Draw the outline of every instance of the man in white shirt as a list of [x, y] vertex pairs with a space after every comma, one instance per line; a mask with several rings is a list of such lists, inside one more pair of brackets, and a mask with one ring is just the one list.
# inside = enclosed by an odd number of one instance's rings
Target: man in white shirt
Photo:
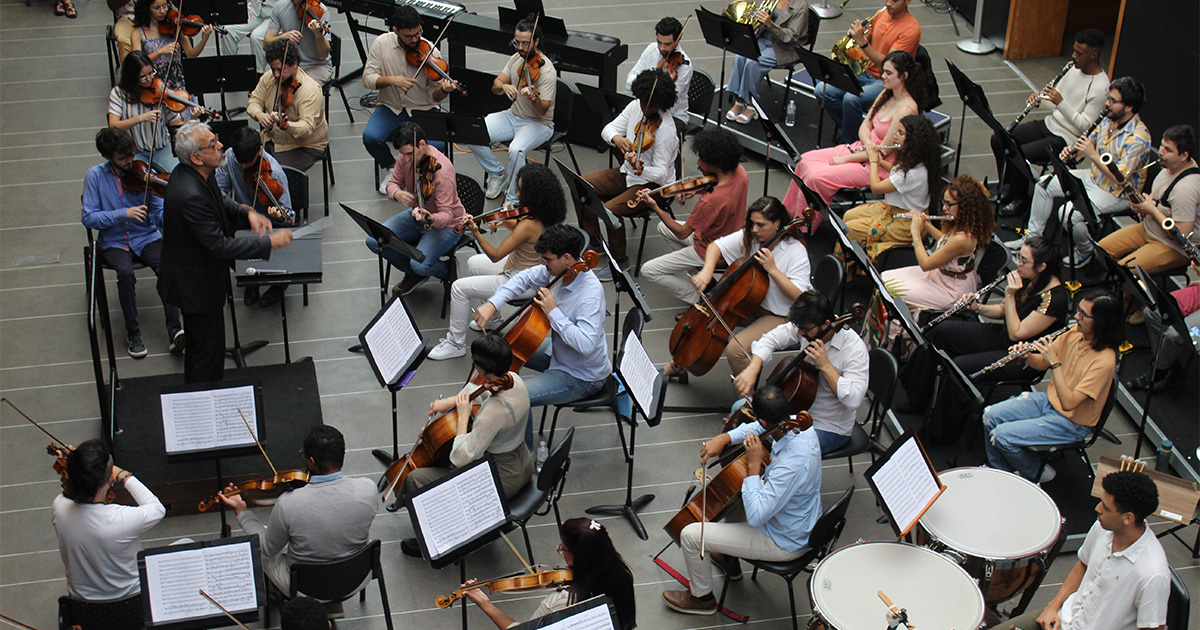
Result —
[[853, 430], [858, 409], [864, 398], [868, 386], [869, 364], [869, 350], [861, 338], [846, 326], [835, 332], [830, 325], [835, 316], [827, 298], [815, 290], [809, 290], [799, 296], [790, 307], [787, 322], [768, 332], [752, 343], [750, 364], [735, 377], [734, 384], [740, 396], [749, 396], [754, 389], [763, 367], [772, 357], [773, 352], [800, 343], [807, 362], [819, 372], [817, 390], [812, 404], [808, 409], [813, 418], [822, 453], [832, 452], [847, 442]]
[[[670, 58], [672, 62], [679, 58], [678, 63], [663, 64], [674, 81], [677, 96], [676, 103], [666, 112], [673, 116], [679, 125], [685, 125], [688, 121], [688, 91], [693, 70], [689, 57], [678, 43], [684, 26], [676, 18], [668, 16], [661, 19], [655, 26], [656, 41], [648, 44], [627, 76], [625, 88], [632, 93], [634, 81], [644, 70], [659, 68], [661, 63]], [[679, 53], [678, 57], [671, 57], [672, 53]]]
[[1158, 508], [1158, 491], [1154, 482], [1142, 473], [1122, 471], [1110, 473], [1102, 479], [1102, 498], [1096, 509], [1099, 518], [1088, 533], [1078, 553], [1078, 562], [1066, 577], [1052, 600], [1041, 612], [1030, 612], [993, 627], [998, 628], [1028, 630], [1111, 630], [1165, 628], [1171, 578], [1165, 554], [1155, 534], [1145, 523], [1145, 518]]

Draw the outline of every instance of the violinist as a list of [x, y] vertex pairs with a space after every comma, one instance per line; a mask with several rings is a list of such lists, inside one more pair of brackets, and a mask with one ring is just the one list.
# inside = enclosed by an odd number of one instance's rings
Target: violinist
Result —
[[[701, 300], [689, 277], [703, 267], [708, 245], [718, 238], [736, 231], [744, 222], [746, 201], [749, 183], [746, 171], [740, 164], [742, 148], [736, 136], [726, 129], [710, 126], [700, 131], [692, 140], [691, 147], [697, 158], [697, 167], [703, 176], [715, 177], [716, 181], [710, 190], [703, 192], [685, 222], [681, 223], [664, 210], [651, 198], [645, 203], [662, 219], [657, 231], [674, 251], [646, 262], [642, 270], [642, 276], [646, 282], [663, 286], [684, 303], [691, 304]], [[695, 193], [685, 193], [678, 197], [683, 200]]]
[[213, 26], [206, 25], [200, 29], [200, 42], [194, 44], [191, 37], [177, 33], [168, 18], [168, 12], [178, 9], [167, 0], [135, 0], [134, 8], [133, 31], [131, 37], [132, 50], [138, 50], [146, 53], [153, 62], [158, 76], [163, 79], [169, 89], [186, 89], [182, 65], [182, 58], [195, 58], [200, 56], [213, 31]]
[[[676, 179], [675, 163], [678, 156], [679, 142], [673, 117], [664, 115], [674, 104], [676, 97], [675, 86], [664, 70], [650, 69], [641, 73], [633, 83], [635, 97], [618, 116], [603, 128], [601, 138], [625, 156], [621, 166], [587, 174], [583, 177], [605, 201], [605, 207], [620, 218], [645, 212], [647, 202], [636, 194], [644, 187], [657, 188]], [[611, 262], [623, 268], [627, 267], [625, 228], [622, 221], [618, 229], [607, 228], [608, 242], [613, 258]], [[573, 199], [579, 224], [596, 242], [599, 237], [599, 217], [591, 211], [577, 197]], [[596, 271], [601, 280], [611, 280], [611, 270], [605, 267]], [[631, 208], [627, 202], [637, 200]]]
[[741, 485], [741, 501], [746, 522], [689, 524], [681, 531], [680, 542], [690, 586], [688, 590], [668, 590], [661, 593], [666, 605], [677, 612], [708, 616], [716, 612], [717, 602], [713, 595], [712, 569], [715, 564], [732, 582], [742, 578], [738, 558], [784, 562], [799, 557], [821, 512], [821, 453], [815, 431], [795, 430], [787, 432], [770, 446], [770, 465], [763, 467], [767, 447], [759, 437], [768, 428], [788, 418], [790, 414], [787, 399], [779, 388], [769, 385], [755, 393], [753, 405], [758, 421], [744, 424], [703, 443], [700, 452], [701, 462], [720, 454], [727, 445], [744, 444], [749, 473]]
[[869, 371], [869, 350], [861, 337], [848, 327], [833, 330], [831, 323], [835, 317], [832, 306], [826, 297], [817, 291], [808, 290], [797, 298], [790, 307], [787, 322], [770, 331], [751, 344], [752, 357], [748, 366], [735, 378], [734, 385], [740, 396], [748, 396], [753, 389], [765, 364], [770, 361], [774, 353], [802, 343], [800, 351], [819, 373], [816, 394], [809, 409], [822, 452], [827, 453], [838, 449], [848, 441], [855, 425], [858, 408], [866, 395]]
[[664, 68], [673, 79], [677, 96], [675, 103], [667, 112], [676, 119], [677, 129], [688, 123], [688, 91], [693, 69], [690, 58], [678, 43], [684, 27], [676, 18], [668, 16], [661, 19], [655, 26], [655, 42], [649, 43], [628, 74], [626, 80], [626, 89], [632, 93], [635, 79], [647, 69]]
[[322, 86], [329, 82], [333, 75], [329, 26], [329, 15], [325, 5], [318, 0], [276, 0], [270, 10], [271, 14], [264, 38], [264, 52], [271, 43], [287, 41], [291, 47], [299, 47], [299, 64], [304, 73]]
[[760, 55], [756, 61], [736, 54], [731, 70], [727, 90], [735, 95], [735, 103], [725, 115], [726, 120], [746, 124], [758, 117], [753, 102], [759, 100], [759, 85], [770, 69], [796, 63], [799, 59], [798, 49], [808, 44], [810, 11], [807, 0], [779, 0], [769, 12], [755, 5], [754, 21], [762, 28], [757, 40]]
[[[118, 293], [126, 328], [128, 352], [132, 358], [144, 358], [148, 353], [141, 336], [137, 307], [136, 278], [132, 265], [138, 261], [158, 273], [162, 249], [163, 199], [157, 195], [137, 193], [127, 189], [123, 181], [132, 165], [136, 148], [130, 132], [111, 128], [102, 128], [96, 136], [96, 148], [107, 162], [91, 167], [85, 176], [81, 218], [84, 227], [98, 230], [97, 247], [106, 265], [116, 270]], [[177, 353], [183, 352], [184, 338], [179, 308], [164, 303], [170, 352]]]
[[226, 496], [238, 488], [232, 483], [217, 498], [235, 511], [239, 525], [246, 534], [257, 535], [260, 539], [264, 574], [284, 593], [290, 592], [290, 565], [299, 562], [309, 563], [338, 560], [352, 555], [371, 540], [369, 533], [380, 502], [375, 482], [365, 477], [345, 477], [342, 471], [346, 443], [341, 432], [331, 425], [313, 426], [304, 439], [302, 453], [306, 469], [311, 473], [308, 484], [279, 496], [265, 526], [238, 493]]
[[[536, 619], [594, 597], [607, 596], [613, 602], [620, 630], [632, 630], [636, 625], [636, 611], [633, 576], [630, 569], [614, 546], [606, 528], [594, 519], [578, 517], [565, 520], [559, 528], [560, 542], [556, 548], [566, 566], [572, 569], [572, 580], [567, 585], [544, 598], [530, 619]], [[481, 589], [472, 589], [463, 595], [473, 602], [502, 630], [517, 624], [515, 619], [495, 606]], [[462, 586], [469, 587], [477, 582], [472, 579]]]
[[267, 151], [273, 155], [280, 164], [305, 171], [322, 158], [329, 141], [329, 132], [324, 110], [324, 98], [321, 86], [300, 67], [300, 55], [296, 47], [280, 40], [266, 46], [265, 53], [269, 69], [262, 76], [247, 102], [247, 114], [262, 126], [261, 137]]
[[[399, 154], [387, 184], [388, 198], [405, 208], [382, 224], [402, 240], [426, 255], [423, 263], [412, 260], [390, 248], [383, 248], [382, 254], [391, 264], [405, 273], [405, 278], [392, 289], [393, 295], [407, 295], [432, 276], [441, 279], [456, 273], [456, 261], [441, 261], [441, 257], [451, 250], [460, 237], [453, 228], [461, 223], [466, 212], [457, 192], [455, 168], [446, 156], [427, 143], [423, 130], [411, 121], [398, 126], [392, 138]], [[366, 244], [372, 252], [379, 253], [379, 245], [373, 237], [366, 237]]]
[[[534, 470], [533, 457], [524, 441], [526, 419], [529, 412], [529, 398], [524, 381], [514, 372], [509, 372], [513, 357], [509, 343], [500, 335], [488, 334], [475, 340], [471, 345], [472, 364], [484, 382], [494, 381], [507, 374], [513, 379], [513, 387], [493, 393], [487, 399], [475, 398], [483, 405], [472, 415], [471, 393], [480, 387], [469, 381], [456, 395], [432, 401], [428, 410], [431, 418], [457, 409], [457, 424], [449, 458], [452, 468], [464, 466], [491, 453], [499, 474], [501, 490], [508, 500], [531, 481]], [[405, 496], [439, 479], [450, 472], [451, 468], [421, 467], [413, 470], [406, 476], [398, 491], [400, 496]], [[416, 539], [408, 538], [401, 541], [401, 551], [412, 557], [422, 557]]]
[[[387, 143], [401, 123], [410, 121], [412, 110], [436, 110], [449, 92], [454, 91], [454, 83], [445, 80], [433, 81], [424, 69], [418, 70], [424, 57], [419, 51], [420, 46], [431, 46], [430, 42], [422, 38], [422, 22], [420, 14], [410, 5], [397, 6], [387, 22], [390, 31], [380, 36], [372, 43], [363, 71], [362, 84], [369, 90], [378, 90], [378, 104], [363, 132], [363, 144], [380, 168], [391, 170], [396, 160]], [[429, 141], [440, 152], [445, 152], [445, 142]], [[442, 59], [439, 51], [432, 47], [431, 59]], [[381, 183], [380, 193], [386, 195], [386, 180]], [[418, 63], [410, 63], [410, 58]]]
[[[63, 493], [54, 498], [52, 519], [63, 561], [66, 566], [68, 592], [72, 597], [95, 602], [107, 602], [131, 597], [140, 593], [140, 586], [137, 555], [142, 549], [141, 536], [165, 517], [165, 508], [156, 496], [131, 472], [115, 466], [107, 448], [100, 439], [90, 439], [80, 444], [66, 455], [66, 480]], [[136, 507], [105, 502], [109, 489], [123, 485], [136, 502]]]
[[170, 172], [178, 162], [171, 149], [170, 131], [184, 122], [182, 115], [169, 109], [144, 104], [141, 99], [143, 91], [149, 88], [157, 76], [153, 63], [143, 51], [135, 50], [126, 56], [122, 65], [118, 84], [110, 91], [107, 118], [109, 128], [129, 131], [133, 137], [136, 148], [134, 158], [152, 164], [165, 171]]
[[507, 170], [493, 154], [490, 146], [470, 144], [469, 148], [487, 174], [485, 197], [494, 199], [505, 193], [505, 201], [514, 205], [518, 202], [516, 173], [526, 162], [526, 152], [545, 143], [553, 134], [554, 104], [557, 85], [557, 72], [553, 64], [540, 50], [541, 29], [531, 15], [516, 24], [512, 45], [517, 49], [494, 80], [492, 90], [493, 94], [506, 96], [512, 103], [509, 109], [489, 114], [485, 118], [491, 142], [509, 142]]
[[[504, 221], [499, 225], [511, 233], [497, 246], [489, 242], [469, 215], [463, 217], [483, 253], [471, 256], [467, 262], [467, 273], [456, 279], [451, 288], [448, 333], [428, 355], [429, 360], [442, 360], [464, 356], [466, 333], [469, 323], [478, 329], [478, 325], [471, 322], [470, 305], [472, 300], [483, 300], [488, 298], [511, 277], [524, 270], [541, 264], [541, 259], [535, 248], [538, 240], [548, 227], [561, 223], [565, 217], [565, 201], [560, 181], [547, 166], [530, 163], [518, 172], [519, 204], [526, 212], [517, 218]], [[494, 330], [501, 321], [498, 317], [488, 324], [488, 330]], [[533, 297], [531, 292], [519, 298]]]

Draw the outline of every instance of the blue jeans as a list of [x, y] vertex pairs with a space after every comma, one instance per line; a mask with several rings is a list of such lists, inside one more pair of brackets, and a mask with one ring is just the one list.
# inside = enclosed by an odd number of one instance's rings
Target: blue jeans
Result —
[[[395, 162], [395, 157], [389, 143], [394, 132], [403, 123], [412, 120], [408, 112], [402, 110], [398, 115], [385, 105], [378, 105], [368, 121], [363, 133], [363, 143], [367, 151], [375, 160], [378, 166], [385, 169], [391, 169]], [[431, 141], [427, 143], [445, 154], [445, 143], [441, 141]]]
[[1089, 434], [1092, 428], [1076, 424], [1059, 413], [1051, 404], [1045, 392], [1026, 392], [1008, 400], [986, 407], [983, 416], [983, 421], [988, 434], [985, 444], [988, 462], [992, 467], [1009, 472], [1016, 472], [1035, 482], [1040, 464], [1039, 456], [1024, 447], [1039, 445], [1063, 444], [1080, 440]]
[[[448, 227], [426, 230], [413, 218], [410, 209], [405, 209], [382, 224], [390, 230], [401, 240], [413, 246], [425, 255], [425, 262], [416, 262], [389, 248], [383, 248], [382, 255], [395, 267], [406, 273], [445, 278], [449, 267], [448, 261], [442, 261], [438, 259], [452, 249], [461, 236]], [[368, 248], [374, 253], [380, 253], [380, 248], [375, 238], [367, 237], [365, 241]]]
[[736, 95], [739, 100], [748, 103], [751, 97], [758, 99], [759, 92], [758, 87], [769, 70], [776, 66], [776, 58], [769, 36], [764, 35], [757, 40], [760, 53], [759, 59], [755, 61], [736, 54], [731, 70], [727, 90]]
[[813, 89], [816, 96], [824, 99], [824, 108], [841, 130], [841, 143], [848, 144], [857, 141], [859, 128], [865, 115], [884, 88], [881, 79], [864, 72], [857, 77], [864, 91], [861, 95], [852, 95], [842, 90], [819, 81]]
[[[553, 129], [542, 123], [518, 117], [506, 110], [489, 114], [485, 119], [491, 142], [509, 142], [507, 174], [509, 178], [505, 200], [514, 204], [518, 202], [518, 190], [516, 173], [525, 165], [527, 152], [540, 146], [553, 137]], [[495, 156], [489, 146], [477, 145], [469, 145], [469, 149], [473, 154], [483, 169], [491, 176], [504, 176], [506, 172], [505, 168]]]
[[[847, 443], [850, 439], [850, 435], [843, 435], [819, 429], [813, 428], [811, 429], [816, 431], [819, 443], [820, 449], [823, 454], [831, 452]], [[742, 398], [734, 402], [731, 408], [731, 413], [735, 412], [750, 401], [748, 398]]]
[[581, 380], [559, 369], [549, 369], [551, 342], [549, 337], [526, 363], [525, 367], [541, 373], [523, 379], [530, 399], [530, 411], [527, 422], [526, 433], [526, 444], [531, 450], [535, 450], [533, 439], [533, 407], [577, 401], [590, 396], [603, 389], [604, 381], [594, 382]]
[[154, 150], [153, 155], [147, 150], [138, 152], [135, 156], [135, 160], [141, 160], [156, 166], [161, 170], [168, 173], [172, 171], [179, 163], [178, 158], [173, 154], [171, 144]]

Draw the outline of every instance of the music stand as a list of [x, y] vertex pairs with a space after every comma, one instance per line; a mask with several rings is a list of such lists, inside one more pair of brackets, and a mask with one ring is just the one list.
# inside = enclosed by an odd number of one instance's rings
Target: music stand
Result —
[[519, 4], [517, 8], [498, 6], [498, 19], [503, 29], [513, 29], [523, 19], [531, 14], [539, 14], [538, 28], [542, 30], [544, 42], [546, 36], [557, 37], [565, 39], [568, 35], [564, 20], [560, 18], [549, 16], [545, 14], [538, 1], [536, 10], [524, 11]]
[[778, 122], [772, 120], [756, 102], [756, 109], [759, 113], [760, 122], [764, 131], [766, 148], [766, 152], [764, 160], [764, 172], [763, 193], [765, 197], [768, 193], [772, 139], [777, 140], [787, 154], [791, 165], [789, 169], [794, 177], [795, 163], [799, 161], [801, 155], [798, 148], [780, 127]]
[[[947, 59], [947, 64], [956, 89], [963, 104], [962, 109], [959, 138], [956, 151], [955, 170], [955, 175], [958, 175], [962, 150], [966, 111], [968, 107], [993, 130], [1002, 129], [992, 113], [985, 93], [979, 85], [975, 83], [951, 61]], [[1006, 152], [1006, 160], [1002, 161], [1000, 177], [1002, 185], [1004, 181], [1003, 169], [1008, 157]], [[1019, 149], [1016, 155], [1020, 156]]]
[[255, 59], [253, 55], [230, 55], [222, 56], [191, 58], [183, 58], [182, 65], [185, 79], [192, 93], [202, 95], [206, 93], [219, 92], [221, 101], [221, 113], [224, 118], [229, 118], [226, 97], [226, 92], [241, 93], [248, 93], [257, 86], [260, 76], [255, 67]]
[[[722, 49], [720, 89], [718, 97], [718, 111], [723, 107], [726, 82], [726, 59], [729, 52], [757, 61], [759, 57], [759, 49], [754, 31], [749, 25], [740, 23], [710, 11], [701, 6], [696, 9], [697, 18], [706, 42], [710, 45]], [[722, 125], [724, 116], [715, 116], [718, 126]]]
[[506, 96], [493, 94], [491, 90], [494, 81], [495, 75], [463, 67], [454, 69], [455, 80], [468, 92], [468, 96], [457, 90], [449, 96], [449, 111], [455, 114], [483, 117], [493, 112], [507, 110], [512, 104]]
[[569, 141], [577, 146], [582, 145], [593, 147], [599, 152], [609, 152], [610, 158], [609, 167], [613, 166], [611, 147], [601, 139], [602, 130], [606, 123], [615, 119], [633, 99], [631, 95], [622, 94], [608, 89], [576, 83], [579, 94], [576, 98], [573, 107], [577, 109], [584, 105], [592, 112], [592, 116], [573, 116], [572, 126], [567, 132]]
[[[1152, 280], [1140, 266], [1133, 266], [1139, 281], [1135, 283], [1140, 288], [1148, 288], [1150, 293], [1144, 303], [1158, 312], [1161, 318], [1163, 326], [1158, 343], [1155, 347], [1151, 368], [1153, 376], [1166, 340], [1166, 328], [1174, 328], [1182, 340], [1188, 340], [1190, 336], [1188, 326], [1176, 300], [1163, 288]], [[1133, 457], [1138, 458], [1141, 446], [1145, 439], [1151, 402], [1155, 392], [1155, 387], [1149, 387], [1146, 392], [1136, 445]]]
[[957, 387], [964, 392], [969, 400], [969, 404], [961, 415], [969, 419], [974, 418], [976, 412], [982, 408], [984, 400], [982, 395], [974, 383], [944, 350], [934, 347], [931, 343], [930, 348], [934, 351], [935, 371], [932, 393], [931, 402], [925, 414], [923, 425], [927, 426], [938, 411], [942, 412], [943, 418], [953, 410], [947, 409], [941, 409], [943, 405], [953, 400], [950, 396], [943, 396], [941, 392], [943, 387]]
[[[918, 324], [907, 305], [903, 300], [894, 296], [888, 291], [880, 274], [873, 264], [868, 263], [863, 266], [879, 292], [884, 303], [889, 306], [902, 326], [916, 344], [921, 347], [926, 346], [928, 342], [922, 333]], [[866, 256], [865, 251], [862, 256]]]
[[[652, 321], [653, 314], [639, 286], [628, 270], [616, 265], [610, 265], [616, 296], [616, 300], [613, 315], [613, 339], [614, 359], [619, 356], [618, 347], [620, 315], [620, 301], [622, 293], [627, 293], [633, 301], [633, 307], [642, 311], [646, 321]], [[613, 258], [606, 241], [601, 238], [600, 242], [605, 253], [611, 262]]]
[[[824, 113], [824, 96], [816, 93], [816, 86], [819, 81], [857, 96], [863, 93], [862, 85], [849, 67], [825, 56], [816, 54], [809, 50], [797, 47], [796, 51], [799, 56], [800, 63], [807, 69], [813, 81], [814, 95], [818, 103], [820, 112], [815, 146], [820, 147], [820, 138], [823, 131]], [[790, 75], [786, 81], [792, 80]]]
[[[292, 243], [286, 248], [272, 251], [270, 259], [235, 259], [235, 279], [238, 287], [286, 287], [291, 284], [308, 285], [322, 282], [323, 275], [322, 244], [322, 234], [319, 227], [315, 225], [294, 230]], [[280, 299], [280, 313], [286, 363], [291, 363], [289, 330], [286, 308], [286, 299]], [[234, 236], [253, 236], [255, 232], [239, 230]]]
[[566, 181], [568, 189], [573, 199], [578, 200], [584, 208], [596, 215], [609, 229], [615, 230], [620, 228], [621, 222], [613, 213], [606, 208], [595, 189], [580, 176], [562, 162], [556, 158], [552, 158]]
[[453, 163], [453, 148], [456, 143], [467, 145], [479, 145], [488, 146], [491, 142], [486, 123], [482, 117], [449, 113], [438, 110], [411, 110], [412, 121], [423, 129], [428, 140], [445, 141], [447, 158]]
[[[248, 23], [248, 17], [247, 0], [188, 0], [188, 12], [201, 16], [202, 20], [210, 24], [226, 26]], [[216, 48], [217, 56], [222, 56], [220, 45], [220, 36], [216, 40]]]
[[137, 551], [137, 564], [142, 593], [142, 608], [146, 628], [167, 628], [174, 630], [223, 627], [230, 625], [228, 614], [239, 624], [258, 621], [259, 607], [266, 604], [259, 537], [255, 535], [226, 536], [220, 539], [163, 546]]
[[575, 83], [581, 98], [596, 115], [601, 117], [605, 120], [611, 120], [621, 113], [633, 98], [632, 96], [606, 89], [581, 83]]
[[[385, 247], [392, 250], [417, 262], [424, 262], [425, 254], [398, 238], [395, 233], [380, 223], [354, 210], [343, 203], [338, 202], [340, 206], [363, 231], [371, 238], [375, 239], [378, 244], [377, 260], [380, 289], [380, 306], [386, 306], [388, 298], [387, 275], [387, 267], [389, 263], [385, 261], [382, 252]], [[363, 349], [361, 345], [357, 344], [348, 349], [352, 352], [359, 352]]]

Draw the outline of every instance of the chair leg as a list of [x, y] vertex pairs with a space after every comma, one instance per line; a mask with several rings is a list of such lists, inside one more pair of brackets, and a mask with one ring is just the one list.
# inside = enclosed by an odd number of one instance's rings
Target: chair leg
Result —
[[853, 462], [852, 457], [847, 457], [848, 465], [848, 469], [850, 473], [853, 473]]
[[720, 611], [724, 606], [724, 602], [726, 598], [728, 588], [732, 580], [726, 579], [724, 582], [719, 598], [718, 597], [717, 610]]
[[548, 406], [543, 406], [543, 411], [540, 422], [538, 432], [539, 436], [543, 436], [544, 432], [545, 422], [548, 409]]
[[797, 614], [794, 591], [793, 580], [795, 576], [792, 576], [792, 579], [787, 579], [787, 583], [793, 630], [798, 630], [798, 623]]
[[580, 173], [580, 168], [578, 164], [571, 145], [569, 142], [563, 141], [566, 147], [576, 173]]
[[341, 97], [349, 119], [351, 123], [355, 122], [346, 94], [343, 87], [339, 84], [334, 84], [336, 85]]
[[328, 217], [330, 212], [329, 203], [329, 188], [333, 182], [333, 174], [332, 159], [327, 147], [323, 160], [322, 169], [323, 189], [324, 211], [324, 216]]
[[549, 444], [554, 444], [554, 436], [556, 429], [558, 417], [560, 412], [562, 411], [563, 407], [556, 407], [553, 415], [550, 432], [548, 439]]
[[391, 612], [382, 570], [380, 569], [377, 574], [377, 579], [379, 586], [387, 630], [394, 630]]
[[442, 281], [444, 291], [443, 292], [443, 297], [441, 311], [441, 318], [446, 320], [449, 305], [451, 300], [451, 284], [447, 279]]
[[527, 551], [527, 557], [531, 565], [535, 565], [534, 554], [525, 522], [518, 522], [522, 532]]
[[639, 243], [634, 274], [635, 277], [639, 277], [643, 259], [643, 253], [648, 231], [649, 220], [648, 216], [643, 222]]

